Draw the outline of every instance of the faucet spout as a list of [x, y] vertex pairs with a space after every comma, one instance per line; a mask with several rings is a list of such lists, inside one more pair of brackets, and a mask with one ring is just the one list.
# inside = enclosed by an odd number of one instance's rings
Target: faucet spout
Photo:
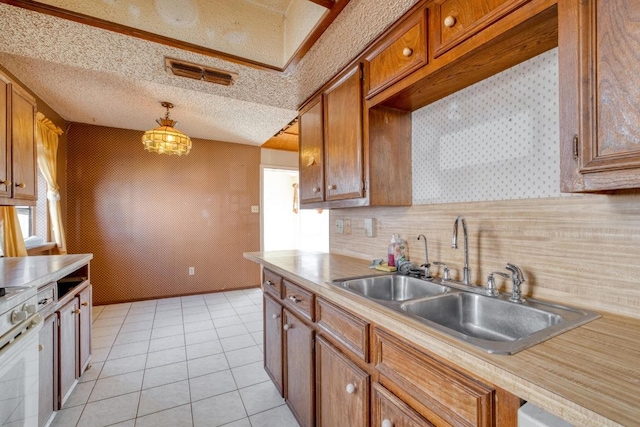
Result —
[[453, 231], [451, 247], [457, 250], [457, 239], [458, 225], [461, 221], [463, 227], [464, 247], [464, 255], [463, 278], [463, 284], [470, 285], [470, 271], [468, 261], [468, 233], [467, 229], [466, 222], [463, 216], [458, 216], [455, 221]]
[[431, 278], [430, 272], [430, 268], [431, 264], [429, 262], [428, 250], [426, 237], [422, 234], [421, 233], [418, 237], [418, 241], [422, 239], [424, 241], [425, 255], [425, 263], [421, 266], [425, 268], [425, 278], [429, 279], [430, 278]]

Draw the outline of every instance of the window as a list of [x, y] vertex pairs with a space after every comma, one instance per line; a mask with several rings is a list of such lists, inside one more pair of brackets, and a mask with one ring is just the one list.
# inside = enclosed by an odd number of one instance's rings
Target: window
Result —
[[38, 178], [38, 199], [35, 207], [23, 206], [17, 206], [16, 208], [22, 233], [24, 239], [35, 235], [47, 241], [48, 227], [47, 202], [47, 186], [45, 178], [38, 169], [37, 180]]

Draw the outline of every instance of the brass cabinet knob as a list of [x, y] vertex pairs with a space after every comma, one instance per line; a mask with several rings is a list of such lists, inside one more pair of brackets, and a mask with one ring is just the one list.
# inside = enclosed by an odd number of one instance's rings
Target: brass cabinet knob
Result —
[[291, 325], [287, 324], [284, 324], [283, 327], [284, 330], [287, 331], [291, 328]]
[[26, 187], [27, 186], [23, 183], [18, 183], [17, 182], [16, 187], [21, 188], [21, 189]]
[[450, 28], [454, 26], [456, 22], [456, 18], [450, 15], [444, 19], [444, 26]]
[[9, 186], [11, 185], [11, 181], [7, 180], [3, 180], [5, 181], [1, 181], [0, 184], [2, 184], [8, 187]]
[[39, 344], [38, 349], [40, 352], [44, 350], [45, 347], [43, 346], [45, 345]]
[[334, 185], [328, 185], [327, 189], [330, 190], [335, 190], [337, 189], [337, 185], [333, 184]]
[[81, 305], [86, 307], [90, 304], [86, 301], [81, 304]]
[[312, 190], [313, 193], [319, 193], [321, 191], [320, 187], [314, 187]]
[[81, 312], [81, 310], [79, 309], [75, 309], [73, 312], [73, 314], [80, 314]]
[[402, 52], [403, 56], [408, 57], [412, 56], [413, 52], [413, 49], [409, 48], [410, 47], [405, 47]]

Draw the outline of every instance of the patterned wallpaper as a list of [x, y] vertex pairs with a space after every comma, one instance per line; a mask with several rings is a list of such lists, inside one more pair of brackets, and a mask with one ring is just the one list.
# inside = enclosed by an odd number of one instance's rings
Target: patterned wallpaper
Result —
[[557, 49], [553, 49], [412, 113], [413, 163], [413, 205], [422, 204], [549, 197], [560, 196], [559, 177], [558, 70]]
[[[137, 131], [73, 123], [68, 132], [68, 199], [67, 240], [69, 253], [94, 253], [91, 268], [94, 305], [218, 291], [258, 286], [260, 282], [260, 270], [258, 265], [243, 258], [242, 253], [260, 250], [260, 215], [251, 211], [251, 205], [258, 205], [260, 200], [260, 147], [197, 139], [193, 139], [193, 147], [189, 155], [180, 157], [160, 155], [145, 151], [140, 142], [141, 132]], [[195, 267], [195, 275], [188, 275], [189, 267]]]

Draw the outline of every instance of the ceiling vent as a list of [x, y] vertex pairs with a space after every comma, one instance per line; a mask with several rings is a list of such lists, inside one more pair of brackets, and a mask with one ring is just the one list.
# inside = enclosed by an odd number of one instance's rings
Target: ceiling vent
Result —
[[180, 60], [165, 57], [165, 68], [168, 73], [176, 76], [189, 78], [227, 86], [233, 85], [238, 76], [238, 74], [201, 65]]

